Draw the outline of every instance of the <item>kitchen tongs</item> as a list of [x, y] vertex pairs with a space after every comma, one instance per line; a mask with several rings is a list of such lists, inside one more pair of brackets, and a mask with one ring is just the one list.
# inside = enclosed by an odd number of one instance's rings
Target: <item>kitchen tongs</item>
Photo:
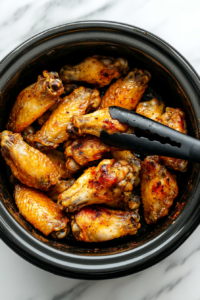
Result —
[[108, 145], [123, 149], [130, 150], [134, 152], [146, 155], [158, 155], [170, 157], [183, 159], [195, 162], [200, 163], [200, 140], [194, 138], [186, 135], [168, 127], [150, 119], [134, 112], [120, 107], [114, 106], [110, 106], [109, 111], [112, 119], [116, 119], [123, 123], [128, 123], [133, 129], [134, 133], [130, 134], [123, 133], [121, 134], [115, 133], [111, 135], [105, 131], [102, 131], [100, 137], [101, 141]]

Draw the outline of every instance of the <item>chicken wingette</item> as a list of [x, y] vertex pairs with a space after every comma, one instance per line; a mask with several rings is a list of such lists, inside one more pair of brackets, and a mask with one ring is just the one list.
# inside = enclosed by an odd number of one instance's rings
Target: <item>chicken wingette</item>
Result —
[[133, 189], [131, 192], [126, 192], [122, 193], [121, 197], [118, 199], [111, 201], [108, 202], [104, 204], [106, 206], [112, 209], [125, 210], [134, 210], [138, 208], [139, 208], [140, 204], [141, 204], [140, 197]]
[[102, 158], [105, 153], [108, 152], [115, 150], [115, 148], [107, 145], [102, 142], [99, 138], [92, 136], [89, 135], [85, 137], [75, 140], [70, 146], [65, 149], [66, 164], [66, 168], [71, 172], [74, 172], [78, 171], [81, 167], [86, 166], [90, 163], [94, 161], [96, 161]]
[[61, 209], [70, 212], [81, 209], [82, 207], [93, 204], [105, 203], [119, 198], [123, 192], [130, 191], [133, 189], [133, 168], [125, 161], [119, 161], [117, 162], [113, 159], [104, 159], [99, 163], [97, 167], [91, 167], [86, 170], [76, 181], [71, 188], [61, 194], [58, 198], [58, 204]]
[[30, 142], [38, 142], [46, 146], [51, 146], [55, 148], [61, 143], [67, 140], [71, 136], [67, 130], [68, 125], [70, 122], [73, 116], [79, 116], [84, 114], [89, 111], [98, 107], [100, 103], [101, 99], [99, 95], [99, 91], [95, 89], [95, 90], [88, 89], [83, 87], [80, 87], [72, 92], [69, 96], [64, 97], [57, 108], [54, 110], [49, 118], [39, 131], [34, 135], [29, 135], [28, 137]]
[[13, 133], [9, 131], [3, 131], [1, 135], [1, 152], [3, 157], [10, 168], [14, 176], [24, 184], [30, 187], [32, 187], [46, 191], [50, 189], [53, 186], [57, 184], [60, 174], [56, 167], [53, 163], [46, 155], [42, 153], [38, 150], [32, 147], [23, 141], [21, 134], [17, 133]]
[[165, 105], [163, 101], [159, 101], [155, 98], [152, 99], [152, 100], [144, 102], [140, 102], [137, 107], [136, 109], [136, 113], [140, 114], [155, 121], [158, 121], [161, 116], [164, 112]]
[[122, 74], [126, 74], [128, 70], [128, 63], [126, 59], [120, 58], [115, 59], [115, 58], [103, 56], [99, 56], [95, 55], [96, 56], [89, 57], [77, 65], [73, 66], [67, 65], [62, 68], [60, 72], [60, 77], [64, 83], [77, 82], [81, 81], [82, 82], [86, 82], [97, 86], [102, 87], [109, 84], [114, 78], [118, 78], [122, 76]]
[[64, 154], [60, 151], [54, 149], [45, 153], [48, 158], [53, 162], [60, 174], [60, 178], [64, 179], [71, 178], [73, 177], [71, 172], [66, 168], [66, 162]]
[[55, 238], [64, 238], [70, 232], [69, 221], [62, 211], [59, 209], [57, 204], [50, 199], [44, 194], [40, 191], [34, 189], [18, 183], [15, 187], [14, 198], [15, 198], [15, 202], [19, 210], [23, 217], [46, 236], [50, 234]]
[[148, 85], [148, 83], [151, 77], [150, 73], [148, 71], [138, 70], [140, 69], [135, 69], [129, 73], [125, 78], [121, 78], [119, 79], [109, 87], [102, 99], [99, 109], [108, 108], [106, 107], [113, 106], [117, 106], [125, 108], [131, 110], [135, 109], [138, 103], [141, 99]]
[[15, 102], [10, 115], [6, 128], [11, 131], [16, 132], [21, 132], [38, 118], [53, 105], [59, 97], [63, 92], [64, 88], [61, 80], [56, 72], [51, 72], [43, 71], [43, 76], [39, 76], [37, 82], [24, 89], [18, 96]]
[[136, 234], [141, 225], [139, 222], [140, 221], [140, 217], [137, 211], [126, 211], [112, 210], [99, 206], [89, 206], [82, 209], [74, 215], [71, 226], [74, 236], [78, 241], [91, 242], [102, 242], [110, 240], [128, 235], [132, 235]]
[[89, 134], [92, 135], [99, 137], [102, 131], [103, 130], [107, 131], [110, 135], [116, 132], [119, 133], [127, 132], [129, 125], [120, 123], [117, 119], [112, 119], [109, 112], [109, 108], [104, 108], [106, 109], [99, 110], [89, 114], [87, 114], [83, 116], [74, 116], [72, 119], [72, 123], [68, 125], [68, 132], [72, 134], [83, 135]]
[[141, 175], [141, 195], [144, 212], [144, 216], [147, 224], [152, 224], [157, 222], [161, 218], [167, 215], [172, 204], [174, 200], [178, 194], [178, 187], [176, 179], [176, 176], [169, 171], [167, 169], [161, 162], [160, 158], [156, 156], [149, 156], [142, 162]]

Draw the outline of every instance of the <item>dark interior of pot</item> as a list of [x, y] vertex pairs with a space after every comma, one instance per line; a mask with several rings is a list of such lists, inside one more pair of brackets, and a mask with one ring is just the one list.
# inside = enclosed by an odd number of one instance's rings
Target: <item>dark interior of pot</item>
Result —
[[[132, 68], [136, 67], [149, 70], [152, 76], [149, 86], [151, 90], [147, 90], [144, 96], [145, 100], [150, 99], [149, 92], [154, 91], [157, 97], [161, 97], [169, 107], [180, 108], [185, 112], [189, 135], [196, 137], [197, 131], [197, 127], [192, 108], [188, 99], [184, 92], [174, 77], [162, 65], [140, 51], [127, 47], [100, 42], [98, 43], [81, 43], [68, 47], [64, 45], [53, 49], [37, 57], [22, 68], [9, 82], [1, 95], [0, 108], [0, 131], [5, 130], [5, 126], [7, 122], [9, 114], [16, 98], [20, 91], [37, 80], [37, 76], [41, 74], [43, 70], [54, 71], [58, 71], [66, 64], [75, 64], [79, 62], [83, 59], [94, 54], [126, 58]], [[13, 195], [13, 188], [9, 180], [10, 173], [1, 156], [1, 168], [0, 166], [1, 177], [0, 188], [2, 188], [4, 195], [8, 195], [3, 200], [6, 207], [13, 216], [31, 235], [50, 246], [60, 250], [82, 255], [100, 255], [116, 253], [137, 247], [155, 238], [169, 227], [174, 221], [179, 214], [181, 215], [181, 209], [185, 209], [191, 192], [195, 182], [197, 169], [194, 164], [189, 163], [187, 172], [183, 173], [177, 173], [179, 185], [179, 194], [170, 210], [169, 215], [165, 217], [155, 225], [148, 226], [143, 219], [142, 206], [140, 210], [141, 220], [141, 228], [135, 236], [130, 236], [103, 243], [92, 243], [76, 242], [71, 233], [67, 238], [57, 241], [50, 237], [45, 237], [31, 225], [19, 214], [14, 202]]]

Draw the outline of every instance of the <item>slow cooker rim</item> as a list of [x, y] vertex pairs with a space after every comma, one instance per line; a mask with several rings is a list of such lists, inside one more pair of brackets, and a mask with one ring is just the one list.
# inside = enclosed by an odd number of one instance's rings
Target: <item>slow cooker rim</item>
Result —
[[[105, 21], [86, 21], [82, 22], [78, 22], [61, 25], [45, 31], [31, 38], [19, 46], [4, 58], [0, 63], [3, 68], [8, 64], [10, 64], [15, 57], [21, 52], [25, 51], [36, 39], [42, 40], [42, 36], [44, 39], [46, 34], [49, 35], [52, 31], [59, 30], [63, 30], [65, 27], [67, 32], [70, 27], [74, 27], [74, 30], [79, 28], [87, 27], [87, 28], [92, 26], [96, 27], [100, 26], [102, 28], [109, 29], [108, 27], [120, 29], [124, 31], [129, 30], [135, 30], [140, 35], [145, 35], [157, 42], [155, 43], [160, 43], [160, 47], [166, 47], [182, 60], [182, 63], [188, 67], [187, 72], [191, 72], [190, 76], [196, 77], [196, 82], [200, 83], [199, 82], [199, 77], [193, 68], [176, 50], [161, 39], [157, 37], [152, 34], [141, 29], [130, 25], [120, 23]], [[122, 270], [118, 272], [101, 272], [99, 269], [99, 275], [95, 274], [95, 278], [94, 277], [94, 273], [86, 272], [81, 273], [81, 269], [77, 272], [70, 271], [68, 276], [76, 278], [95, 279], [100, 278], [112, 278], [130, 274], [132, 273], [132, 268], [126, 268], [126, 270]], [[18, 248], [17, 244], [13, 245], [12, 240], [10, 237], [11, 232], [8, 233], [9, 229], [3, 222], [2, 218], [2, 228], [0, 228], [2, 232], [2, 239], [12, 248], [19, 254], [21, 253], [21, 255], [34, 264], [45, 269], [57, 274], [62, 275], [60, 271], [56, 272], [56, 270], [51, 268], [47, 265], [46, 268], [43, 260], [43, 267], [37, 262], [38, 256], [35, 260], [29, 258], [23, 253], [23, 249]], [[156, 262], [161, 260], [172, 252], [182, 244], [185, 240], [199, 224], [199, 217], [196, 217], [190, 225], [188, 224], [187, 230], [191, 232], [186, 235], [175, 245], [164, 254], [156, 258]], [[154, 264], [154, 259], [152, 262], [141, 267], [135, 271], [139, 271]], [[4, 214], [9, 214], [9, 213], [1, 203], [0, 203]], [[132, 250], [127, 250], [129, 251], [123, 252], [123, 255], [126, 256]], [[100, 256], [102, 260], [106, 260], [106, 256]], [[20, 226], [13, 218], [11, 215], [8, 216]], [[64, 255], [73, 256], [78, 256], [66, 253]], [[93, 261], [93, 256], [89, 258]], [[195, 184], [199, 185], [199, 182]], [[65, 275], [67, 272], [65, 269]], [[80, 256], [83, 258], [85, 256]]]

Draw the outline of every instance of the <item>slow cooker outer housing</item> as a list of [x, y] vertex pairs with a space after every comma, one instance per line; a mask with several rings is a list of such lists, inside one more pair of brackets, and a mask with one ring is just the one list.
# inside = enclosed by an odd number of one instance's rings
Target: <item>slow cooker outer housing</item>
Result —
[[[190, 135], [199, 138], [200, 103], [199, 99], [200, 93], [200, 82], [199, 77], [187, 61], [174, 49], [165, 42], [148, 32], [130, 25], [103, 21], [87, 21], [68, 24], [53, 28], [35, 36], [21, 45], [5, 57], [0, 64], [0, 131], [4, 131], [8, 116], [17, 94], [24, 88], [35, 81], [36, 76], [40, 74], [45, 68], [58, 71], [63, 64], [74, 63], [87, 55], [98, 54], [107, 54], [128, 58], [132, 65], [148, 69], [153, 74], [151, 83], [166, 100], [168, 106], [181, 107], [186, 111]], [[44, 237], [30, 225], [17, 213], [8, 179], [4, 162], [1, 157], [0, 178], [0, 235], [3, 241], [17, 253], [31, 263], [48, 271], [62, 276], [85, 279], [102, 279], [119, 277], [140, 271], [153, 265], [166, 257], [182, 244], [199, 224], [200, 205], [199, 200], [199, 165], [191, 164], [183, 182], [178, 200], [180, 206], [174, 205], [170, 212], [171, 214], [154, 227], [145, 227], [140, 235], [96, 245], [85, 245], [69, 241], [64, 245]]]

